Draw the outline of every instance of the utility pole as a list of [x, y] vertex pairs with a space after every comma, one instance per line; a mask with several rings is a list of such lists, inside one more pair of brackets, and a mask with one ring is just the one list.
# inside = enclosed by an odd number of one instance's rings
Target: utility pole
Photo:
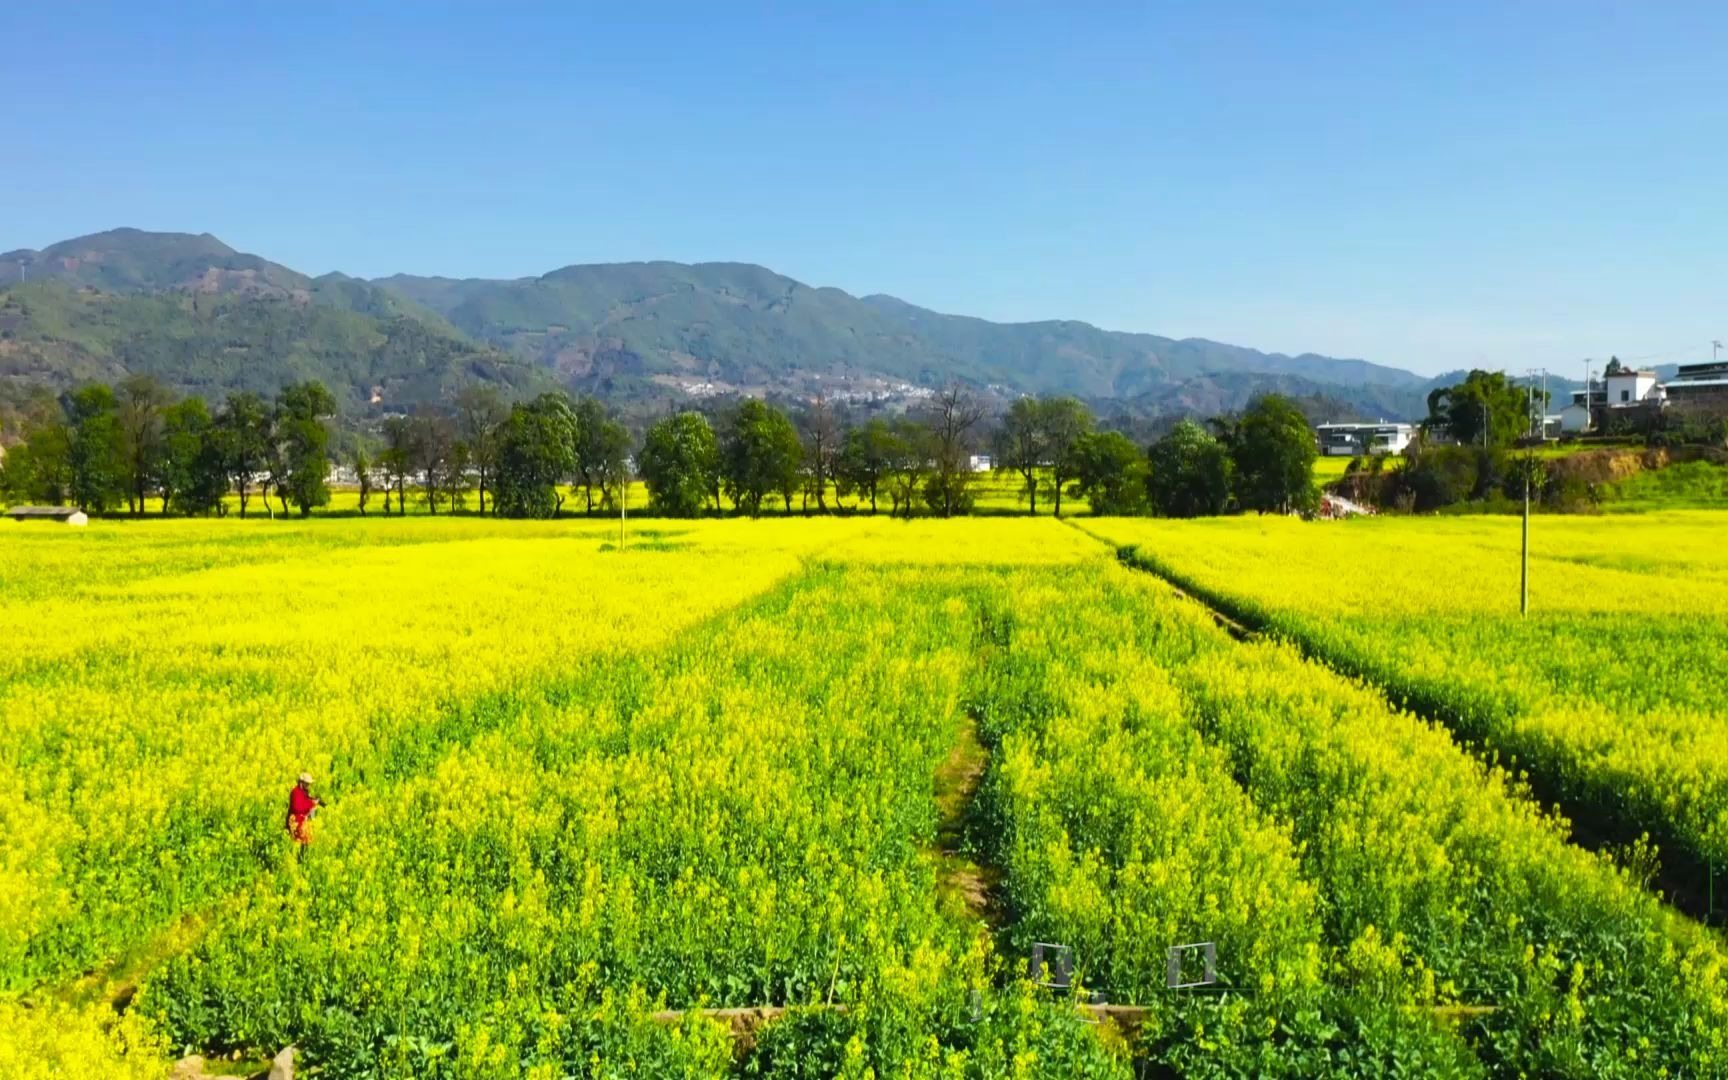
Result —
[[[1530, 367], [1526, 371], [1528, 416], [1530, 423], [1530, 434], [1538, 440], [1546, 437], [1546, 406], [1545, 371]], [[1535, 398], [1539, 377], [1544, 388], [1540, 402]]]
[[1532, 474], [1534, 466], [1533, 448], [1527, 452], [1524, 473], [1524, 492], [1522, 518], [1520, 615], [1527, 616], [1529, 597], [1529, 537], [1531, 490]]
[[1721, 340], [1712, 340], [1712, 363], [1716, 362], [1719, 353], [1723, 346]]
[[1536, 433], [1536, 368], [1524, 368], [1524, 435], [1527, 439]]
[[1545, 367], [1541, 370], [1542, 390], [1542, 398], [1541, 407], [1542, 413], [1541, 436], [1546, 443], [1547, 428], [1546, 424], [1547, 410], [1550, 406], [1550, 401], [1547, 389], [1547, 380], [1548, 374]]

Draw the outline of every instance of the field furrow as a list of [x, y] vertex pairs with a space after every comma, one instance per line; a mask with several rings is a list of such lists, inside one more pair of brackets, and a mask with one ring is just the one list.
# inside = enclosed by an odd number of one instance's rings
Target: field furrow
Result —
[[1224, 530], [1207, 523], [1109, 522], [1094, 527], [1098, 535], [1128, 548], [1149, 568], [1244, 620], [1274, 630], [1334, 667], [1382, 686], [1394, 701], [1448, 724], [1461, 738], [1530, 776], [1532, 785], [1593, 835], [1626, 846], [1647, 833], [1660, 848], [1665, 880], [1684, 908], [1715, 922], [1728, 871], [1728, 715], [1720, 692], [1728, 677], [1728, 577], [1717, 554], [1709, 516], [1675, 514], [1663, 538], [1661, 573], [1650, 573], [1653, 554], [1621, 546], [1642, 533], [1624, 524], [1542, 519], [1532, 565], [1532, 615], [1517, 615], [1518, 556], [1516, 522], [1377, 522], [1316, 528], [1274, 519]]
[[[1445, 1043], [1399, 1017], [1449, 1017], [1481, 1065], [1494, 1075], [1716, 1075], [1728, 1070], [1728, 956], [1712, 934], [1669, 912], [1624, 871], [1565, 842], [1563, 825], [1541, 814], [1508, 777], [1460, 752], [1444, 731], [1388, 709], [1381, 697], [1304, 660], [1288, 646], [1235, 643], [1200, 610], [1145, 575], [1115, 568], [1104, 575], [1062, 571], [1013, 587], [1012, 632], [990, 702], [1003, 770], [995, 782], [1017, 935], [1075, 943], [1085, 975], [1117, 996], [1159, 992], [1164, 945], [1197, 938], [1218, 942], [1220, 973], [1243, 994], [1230, 1043], [1251, 1052], [1253, 1023], [1284, 1025], [1277, 1054], [1253, 1058], [1252, 1071], [1304, 1075], [1341, 1069], [1344, 1056], [1387, 1052], [1367, 1073], [1394, 1072], [1416, 1045], [1425, 1070], [1445, 1071]], [[1182, 1067], [1202, 1074], [1229, 1061], [1215, 1051]], [[1182, 896], [1205, 898], [1181, 920]], [[1216, 1015], [1204, 1022], [1213, 1035], [1226, 1030]], [[1199, 1023], [1170, 1003], [1178, 1022]]]

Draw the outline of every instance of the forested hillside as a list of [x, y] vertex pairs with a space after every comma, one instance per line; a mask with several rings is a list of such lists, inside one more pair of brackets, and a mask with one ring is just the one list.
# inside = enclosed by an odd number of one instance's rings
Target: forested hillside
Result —
[[418, 402], [445, 398], [466, 381], [490, 382], [514, 390], [533, 390], [550, 385], [543, 371], [405, 315], [379, 317], [299, 299], [188, 292], [117, 295], [46, 281], [0, 291], [0, 381], [17, 390], [35, 384], [57, 389], [88, 380], [113, 382], [127, 374], [152, 374], [178, 391], [216, 398], [234, 389], [270, 393], [287, 383], [314, 378], [337, 392], [345, 411], [398, 408]]
[[371, 282], [338, 273], [315, 277], [230, 247], [213, 236], [119, 229], [0, 256], [0, 400], [39, 385], [56, 391], [86, 380], [148, 372], [181, 391], [213, 396], [234, 390], [269, 392], [293, 380], [319, 379], [337, 391], [344, 409], [396, 409], [446, 399], [456, 384], [479, 381], [512, 393], [555, 386], [596, 394], [639, 414], [715, 395], [814, 397], [897, 405], [957, 379], [1004, 401], [1024, 393], [1071, 393], [1127, 416], [1152, 419], [1236, 409], [1271, 389], [1315, 403], [1329, 416], [1412, 417], [1421, 415], [1429, 380], [1395, 368], [1313, 355], [1270, 354], [1209, 341], [1113, 332], [1070, 320], [1011, 324], [937, 313], [888, 296], [855, 297], [838, 289], [813, 287], [750, 264], [649, 262], [571, 266], [534, 278], [499, 280], [396, 276]]
[[1418, 416], [1428, 380], [1404, 371], [1355, 360], [1269, 354], [1210, 341], [1114, 332], [1071, 320], [1008, 324], [939, 313], [887, 296], [854, 297], [836, 288], [814, 288], [753, 264], [652, 262], [567, 267], [540, 277], [505, 281], [394, 276], [375, 283], [446, 316], [458, 329], [578, 380], [608, 376], [657, 376], [662, 384], [742, 389], [867, 393], [895, 380], [929, 386], [956, 377], [1021, 393], [1069, 392], [1098, 401], [1134, 401], [1153, 412], [1185, 412], [1204, 407], [1237, 407], [1265, 388], [1335, 396], [1363, 413]]

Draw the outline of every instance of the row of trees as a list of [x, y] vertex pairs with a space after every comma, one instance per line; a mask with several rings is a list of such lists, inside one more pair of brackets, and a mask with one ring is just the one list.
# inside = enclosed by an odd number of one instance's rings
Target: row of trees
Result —
[[112, 387], [95, 383], [31, 405], [23, 425], [23, 439], [0, 463], [0, 493], [11, 500], [74, 505], [89, 512], [144, 511], [147, 500], [159, 500], [162, 512], [226, 515], [231, 492], [244, 518], [259, 500], [273, 517], [272, 496], [285, 515], [292, 505], [303, 516], [328, 503], [331, 466], [339, 457], [351, 466], [362, 515], [380, 493], [385, 512], [406, 513], [411, 486], [430, 512], [465, 506], [477, 490], [480, 510], [519, 516], [550, 516], [562, 506], [566, 485], [582, 490], [589, 509], [611, 507], [629, 470], [630, 435], [597, 401], [550, 394], [511, 407], [490, 387], [463, 390], [450, 409], [387, 418], [376, 439], [355, 438], [345, 453], [335, 453], [330, 422], [337, 412], [333, 395], [317, 381], [288, 385], [270, 402], [251, 392], [230, 394], [213, 414], [200, 397], [177, 400], [153, 378], [135, 375]]
[[650, 426], [639, 447], [600, 401], [552, 393], [511, 405], [490, 387], [466, 387], [448, 408], [388, 418], [371, 436], [349, 436], [338, 453], [332, 441], [333, 396], [315, 381], [286, 386], [272, 402], [250, 393], [231, 394], [213, 414], [199, 398], [176, 400], [150, 377], [132, 377], [112, 388], [92, 384], [37, 406], [25, 427], [25, 440], [0, 464], [0, 490], [15, 500], [73, 504], [96, 513], [121, 506], [140, 514], [148, 498], [159, 499], [165, 512], [226, 514], [230, 491], [244, 517], [257, 499], [305, 514], [329, 501], [329, 466], [338, 459], [351, 471], [362, 515], [382, 496], [383, 512], [405, 514], [412, 495], [432, 513], [469, 506], [475, 495], [479, 512], [514, 517], [555, 517], [575, 490], [587, 511], [615, 509], [634, 466], [648, 487], [653, 512], [687, 517], [728, 507], [753, 517], [773, 503], [822, 514], [835, 507], [955, 516], [974, 510], [979, 476], [973, 452], [988, 447], [997, 474], [1015, 477], [1031, 512], [1046, 498], [1060, 515], [1064, 497], [1085, 497], [1095, 513], [1191, 516], [1241, 509], [1288, 511], [1311, 507], [1313, 442], [1305, 417], [1292, 401], [1269, 395], [1237, 417], [1182, 423], [1146, 451], [1118, 431], [1098, 430], [1088, 407], [1071, 397], [1025, 398], [1013, 402], [992, 432], [984, 403], [958, 385], [934, 395], [922, 410], [854, 422], [820, 398], [793, 414], [765, 401], [747, 400], [712, 416], [692, 410], [669, 415]]
[[910, 515], [922, 507], [946, 517], [969, 513], [974, 503], [976, 474], [970, 458], [986, 414], [981, 404], [963, 389], [954, 386], [936, 395], [926, 410], [894, 419], [875, 417], [859, 425], [850, 425], [824, 400], [818, 399], [794, 418], [770, 403], [749, 399], [718, 418], [718, 425], [694, 410], [671, 415], [650, 426], [637, 462], [654, 511], [671, 516], [690, 516], [723, 506], [726, 499], [743, 513], [756, 516], [770, 499], [778, 497], [789, 511], [796, 500], [804, 511], [828, 512], [828, 496], [855, 499], [875, 514], [886, 500], [892, 513]]
[[491, 387], [472, 386], [459, 393], [450, 412], [431, 410], [385, 419], [376, 456], [369, 456], [364, 444], [355, 450], [353, 463], [362, 515], [369, 505], [375, 473], [384, 480], [384, 510], [389, 513], [393, 494], [397, 514], [406, 514], [408, 488], [415, 485], [429, 511], [466, 506], [469, 494], [477, 494], [479, 512], [516, 517], [553, 517], [563, 507], [565, 485], [581, 491], [588, 510], [613, 507], [627, 478], [631, 441], [628, 431], [594, 398], [573, 399], [554, 392], [511, 406]]
[[159, 499], [162, 510], [193, 514], [226, 512], [225, 494], [235, 491], [243, 517], [256, 494], [269, 510], [273, 494], [286, 514], [291, 503], [304, 515], [328, 501], [329, 420], [336, 410], [334, 398], [319, 382], [287, 385], [272, 402], [250, 392], [232, 393], [215, 413], [197, 396], [176, 400], [155, 378], [131, 376], [112, 388], [98, 383], [83, 386], [56, 401], [38, 402], [26, 415], [23, 442], [8, 453], [0, 470], [0, 492], [23, 501], [73, 505], [97, 513], [123, 505], [134, 514], [142, 513], [148, 499]]
[[[767, 403], [749, 400], [722, 419], [719, 430], [703, 414], [683, 411], [650, 427], [638, 462], [655, 511], [672, 516], [691, 516], [722, 505], [723, 495], [744, 512], [755, 516], [769, 497], [823, 512], [829, 490], [876, 513], [884, 500], [893, 514], [911, 515], [921, 508], [946, 517], [969, 512], [974, 505], [978, 473], [970, 464], [986, 414], [974, 399], [954, 387], [937, 396], [923, 414], [846, 426], [819, 400], [796, 420]], [[992, 442], [994, 471], [1018, 478], [1022, 495], [1033, 513], [1042, 494], [1059, 515], [1064, 494], [1085, 498], [1094, 513], [1120, 515], [1148, 513], [1187, 517], [1244, 509], [1265, 512], [1307, 512], [1319, 499], [1311, 477], [1316, 448], [1306, 417], [1292, 401], [1272, 394], [1256, 401], [1240, 416], [1213, 419], [1209, 429], [1186, 420], [1144, 452], [1120, 431], [1097, 430], [1090, 410], [1073, 398], [1022, 398], [1011, 404]]]

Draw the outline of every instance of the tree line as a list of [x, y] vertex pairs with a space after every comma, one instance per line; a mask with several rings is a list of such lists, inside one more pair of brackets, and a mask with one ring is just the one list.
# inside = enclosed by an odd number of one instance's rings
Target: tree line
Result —
[[114, 386], [88, 384], [30, 410], [23, 425], [24, 439], [0, 460], [0, 492], [15, 500], [70, 505], [99, 514], [123, 505], [133, 514], [143, 513], [147, 500], [159, 500], [162, 511], [194, 515], [227, 512], [226, 495], [236, 493], [243, 517], [256, 497], [274, 514], [269, 501], [273, 495], [286, 515], [291, 503], [303, 515], [328, 502], [330, 420], [337, 410], [333, 395], [317, 381], [286, 385], [271, 402], [252, 392], [231, 393], [214, 414], [201, 397], [174, 398], [154, 377], [130, 376]]
[[197, 396], [176, 400], [154, 378], [133, 375], [112, 387], [93, 383], [34, 406], [23, 425], [23, 440], [0, 461], [0, 493], [15, 501], [76, 505], [87, 512], [142, 511], [151, 499], [166, 513], [225, 515], [232, 499], [243, 518], [258, 501], [268, 513], [307, 515], [330, 500], [331, 469], [358, 489], [358, 512], [406, 513], [411, 499], [432, 513], [465, 509], [518, 519], [558, 516], [574, 493], [583, 512], [614, 511], [633, 473], [646, 484], [651, 513], [682, 518], [727, 510], [755, 517], [777, 503], [788, 512], [958, 516], [974, 512], [981, 474], [974, 456], [988, 453], [992, 472], [1016, 479], [1020, 498], [1033, 513], [1044, 499], [1060, 516], [1064, 498], [1084, 498], [1095, 514], [1193, 516], [1241, 511], [1306, 512], [1319, 498], [1310, 475], [1316, 447], [1306, 417], [1293, 401], [1275, 394], [1259, 398], [1239, 415], [1184, 422], [1146, 448], [1117, 431], [1100, 429], [1087, 405], [1071, 397], [1019, 398], [996, 418], [977, 395], [955, 383], [902, 415], [857, 418], [819, 398], [791, 411], [751, 398], [714, 411], [674, 411], [649, 425], [639, 443], [601, 401], [552, 392], [512, 404], [490, 386], [468, 386], [446, 407], [389, 417], [367, 434], [335, 430], [335, 398], [318, 382], [292, 383], [270, 401], [252, 392], [231, 394], [213, 411]]

